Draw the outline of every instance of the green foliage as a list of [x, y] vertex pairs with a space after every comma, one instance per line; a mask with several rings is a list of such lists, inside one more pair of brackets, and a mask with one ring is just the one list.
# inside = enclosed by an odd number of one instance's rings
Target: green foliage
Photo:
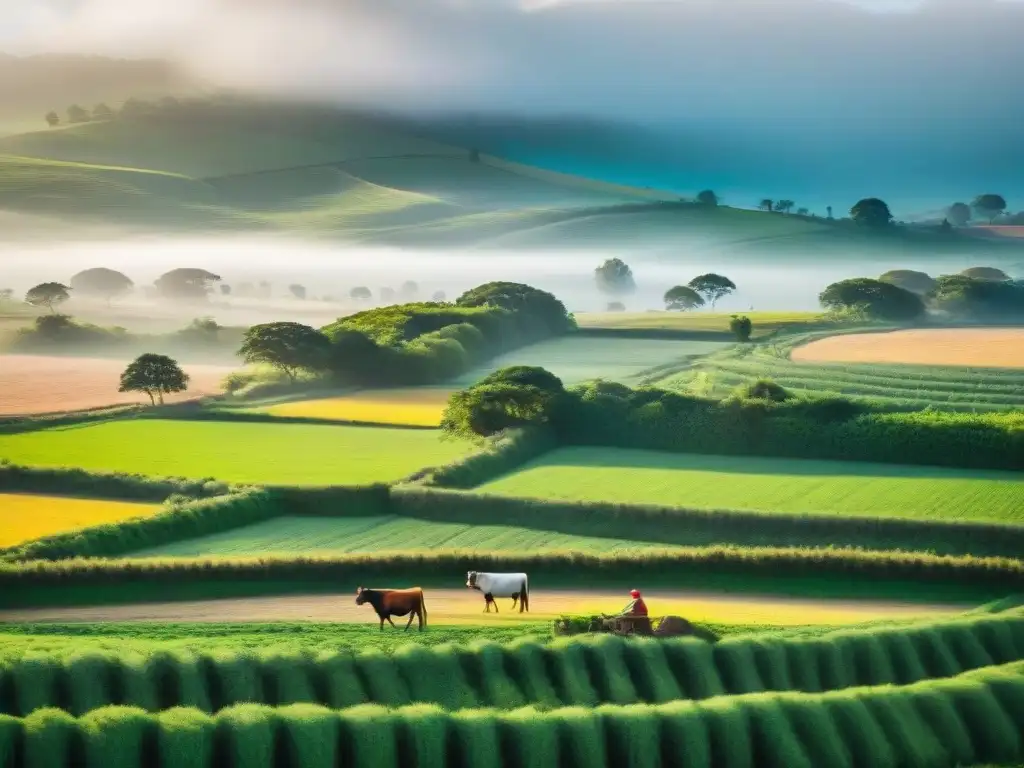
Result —
[[818, 296], [822, 306], [829, 310], [835, 311], [857, 307], [863, 308], [870, 317], [894, 321], [912, 321], [924, 314], [925, 307], [921, 298], [914, 293], [888, 282], [866, 278], [854, 278], [831, 284]]
[[205, 301], [212, 290], [212, 284], [221, 280], [219, 276], [202, 269], [192, 268], [180, 268], [169, 271], [160, 276], [154, 283], [159, 294], [165, 298], [186, 301]]
[[277, 322], [252, 326], [246, 333], [238, 353], [247, 364], [266, 363], [283, 371], [294, 383], [298, 370], [318, 371], [326, 367], [331, 343], [326, 335], [310, 327], [295, 322]]
[[[535, 428], [514, 429], [494, 435], [485, 442], [481, 449], [445, 466], [423, 470], [408, 479], [425, 486], [467, 489], [478, 486], [500, 475], [513, 470], [555, 448], [558, 443], [551, 429]], [[410, 496], [405, 496], [406, 501], [415, 504]], [[430, 505], [429, 498], [424, 500]]]
[[625, 262], [618, 258], [613, 258], [607, 260], [595, 270], [595, 281], [599, 291], [612, 296], [622, 296], [634, 293], [636, 289], [635, 281], [631, 269]]
[[989, 193], [980, 195], [974, 199], [971, 206], [981, 217], [993, 220], [1006, 209], [1007, 203], [1005, 199], [1002, 195]]
[[749, 342], [753, 331], [753, 324], [749, 317], [733, 315], [731, 316], [729, 326], [731, 331], [739, 342]]
[[1005, 272], [999, 269], [991, 267], [974, 267], [963, 270], [959, 274], [963, 276], [974, 279], [1000, 282], [1004, 282], [1012, 279]]
[[183, 392], [187, 389], [190, 378], [172, 358], [162, 355], [147, 353], [140, 356], [127, 366], [120, 379], [119, 392], [144, 392], [151, 398], [151, 404], [164, 404], [164, 394]]
[[53, 314], [55, 306], [70, 300], [70, 288], [60, 283], [52, 282], [39, 284], [29, 289], [25, 297], [25, 303], [37, 307], [47, 307]]
[[886, 272], [879, 277], [878, 281], [889, 283], [895, 286], [920, 295], [926, 295], [937, 285], [936, 280], [926, 273], [914, 270], [898, 269]]
[[535, 340], [567, 332], [575, 328], [575, 322], [565, 308], [564, 304], [551, 294], [523, 284], [502, 282], [492, 282], [477, 287], [466, 292], [456, 299], [456, 305], [463, 307], [474, 307], [489, 306], [502, 308], [523, 318], [526, 328], [539, 326], [542, 330], [536, 335]]
[[532, 427], [542, 427], [550, 423], [554, 411], [561, 399], [557, 394], [529, 385], [495, 383], [476, 385], [468, 389], [455, 392], [450, 398], [442, 416], [441, 429], [450, 436], [458, 438], [468, 438], [489, 437], [508, 430]]
[[92, 296], [102, 299], [108, 302], [112, 299], [130, 292], [134, 285], [130, 278], [117, 271], [101, 267], [87, 269], [76, 274], [70, 279], [70, 287], [77, 295]]
[[959, 275], [945, 275], [939, 277], [929, 296], [935, 307], [957, 317], [975, 320], [1017, 319], [1024, 316], [1024, 285], [991, 277], [981, 277], [965, 274], [969, 271], [976, 274], [976, 270], [967, 270]]
[[779, 403], [789, 400], [792, 396], [786, 389], [769, 379], [762, 379], [749, 383], [737, 389], [737, 396], [744, 400], [764, 400]]
[[704, 298], [705, 301], [710, 302], [712, 309], [714, 309], [716, 302], [723, 297], [732, 293], [736, 290], [736, 285], [727, 277], [713, 273], [696, 276], [688, 283], [688, 287]]
[[666, 292], [663, 298], [667, 310], [676, 311], [685, 311], [701, 307], [705, 304], [704, 299], [691, 287], [677, 285]]
[[875, 198], [869, 198], [858, 201], [851, 209], [850, 214], [853, 221], [863, 226], [875, 228], [883, 228], [888, 226], [892, 223], [893, 217], [888, 205], [882, 200]]

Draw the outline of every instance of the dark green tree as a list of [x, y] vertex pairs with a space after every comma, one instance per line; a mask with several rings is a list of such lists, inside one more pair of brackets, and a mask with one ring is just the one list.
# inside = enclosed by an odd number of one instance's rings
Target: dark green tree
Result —
[[714, 308], [718, 300], [736, 291], [736, 286], [728, 277], [713, 273], [709, 273], [698, 276], [689, 282], [688, 286], [699, 294]]
[[667, 309], [673, 311], [686, 311], [704, 306], [705, 301], [698, 292], [688, 286], [675, 286], [665, 293], [663, 298]]
[[893, 217], [888, 205], [882, 200], [875, 198], [869, 198], [858, 201], [850, 211], [851, 217], [855, 222], [864, 226], [875, 228], [883, 228], [888, 226], [892, 223]]
[[788, 214], [795, 206], [795, 201], [785, 199], [775, 202], [774, 211]]
[[618, 258], [611, 258], [595, 269], [595, 279], [598, 289], [602, 292], [614, 296], [623, 296], [635, 293], [636, 285], [631, 269], [625, 262]]
[[212, 289], [212, 284], [220, 281], [221, 277], [205, 270], [196, 268], [178, 268], [170, 271], [160, 276], [154, 284], [159, 294], [166, 298], [185, 301], [206, 300]]
[[489, 306], [497, 307], [528, 316], [534, 322], [542, 324], [550, 333], [555, 335], [566, 332], [575, 328], [575, 321], [567, 311], [563, 303], [552, 294], [525, 284], [506, 282], [493, 282], [478, 286], [462, 294], [456, 301], [456, 305], [466, 307]]
[[120, 272], [106, 268], [92, 268], [79, 272], [70, 279], [70, 286], [78, 295], [89, 296], [102, 299], [109, 305], [112, 299], [129, 293], [134, 285], [130, 278]]
[[558, 399], [558, 394], [533, 386], [502, 383], [475, 386], [455, 393], [450, 398], [442, 417], [441, 428], [448, 435], [463, 438], [487, 437], [511, 428], [550, 423], [553, 409]]
[[753, 327], [752, 321], [746, 316], [731, 315], [729, 328], [739, 342], [748, 342], [751, 338]]
[[701, 205], [709, 207], [717, 207], [720, 203], [720, 198], [713, 190], [702, 190], [696, 197], [696, 202]]
[[854, 309], [861, 309], [869, 316], [880, 319], [896, 321], [907, 321], [916, 319], [924, 314], [925, 308], [923, 300], [916, 294], [887, 282], [866, 278], [857, 278], [840, 281], [830, 285], [818, 296], [822, 306], [832, 311]]
[[1003, 271], [993, 267], [974, 267], [963, 270], [959, 275], [979, 280], [983, 280], [1001, 282], [1010, 281], [1010, 276]]
[[1007, 209], [1007, 202], [1003, 196], [996, 194], [981, 194], [972, 203], [972, 207], [978, 215], [989, 220], [990, 224], [997, 217]]
[[518, 365], [503, 368], [493, 372], [478, 382], [476, 386], [495, 385], [499, 384], [515, 386], [531, 386], [544, 391], [559, 394], [565, 392], [563, 382], [557, 376], [543, 368], [535, 366]]
[[151, 404], [164, 404], [164, 395], [187, 390], [189, 379], [175, 360], [167, 356], [155, 354], [143, 354], [127, 366], [120, 379], [119, 392], [144, 392], [151, 398]]
[[26, 293], [25, 302], [30, 305], [38, 307], [47, 307], [53, 314], [55, 311], [54, 307], [65, 302], [70, 299], [70, 288], [60, 283], [52, 282], [46, 282], [33, 287]]
[[238, 353], [247, 364], [265, 363], [283, 371], [293, 383], [299, 370], [323, 370], [328, 366], [331, 343], [327, 336], [317, 330], [302, 324], [291, 322], [276, 322], [252, 326], [245, 334], [242, 345]]
[[946, 218], [953, 224], [961, 227], [970, 222], [972, 215], [971, 207], [962, 202], [957, 202], [949, 207]]
[[52, 110], [45, 115], [45, 119], [49, 127], [53, 128], [60, 124], [60, 117], [56, 111]]

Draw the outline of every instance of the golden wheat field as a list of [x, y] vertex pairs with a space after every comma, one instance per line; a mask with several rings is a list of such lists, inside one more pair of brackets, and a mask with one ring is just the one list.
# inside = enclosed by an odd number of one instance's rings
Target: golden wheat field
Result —
[[[148, 403], [148, 397], [142, 393], [118, 393], [120, 376], [129, 361], [108, 359], [25, 355], [0, 355], [0, 415], [23, 415], [71, 411], [117, 404]], [[188, 392], [166, 397], [169, 403], [221, 392], [221, 380], [234, 369], [227, 366], [182, 364], [182, 368], [191, 377]]]
[[282, 403], [266, 407], [263, 411], [277, 416], [315, 418], [346, 421], [398, 425], [433, 427], [438, 426], [446, 403], [451, 393], [448, 389], [423, 388], [414, 388], [361, 391], [338, 397]]
[[791, 357], [796, 362], [835, 363], [900, 363], [922, 365], [985, 367], [996, 368], [1024, 368], [1024, 328], [960, 328], [956, 329], [905, 330], [893, 332], [841, 335], [821, 339], [793, 350]]
[[21, 494], [0, 494], [0, 547], [7, 547], [45, 536], [132, 518], [154, 515], [162, 508], [156, 505], [93, 499], [83, 499]]

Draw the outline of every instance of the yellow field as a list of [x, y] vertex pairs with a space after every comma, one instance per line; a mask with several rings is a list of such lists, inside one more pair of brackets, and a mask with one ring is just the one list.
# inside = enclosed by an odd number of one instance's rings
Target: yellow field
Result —
[[151, 516], [162, 508], [158, 505], [101, 500], [0, 493], [0, 547], [8, 547], [45, 536], [136, 517]]
[[880, 333], [840, 335], [821, 339], [793, 350], [790, 358], [799, 362], [835, 362], [898, 363], [921, 365], [1024, 368], [1024, 328], [959, 328], [958, 329], [908, 330]]
[[370, 423], [432, 427], [438, 426], [451, 391], [446, 389], [422, 388], [409, 388], [405, 389], [368, 390], [338, 397], [282, 403], [267, 407], [262, 411], [276, 416], [316, 418]]

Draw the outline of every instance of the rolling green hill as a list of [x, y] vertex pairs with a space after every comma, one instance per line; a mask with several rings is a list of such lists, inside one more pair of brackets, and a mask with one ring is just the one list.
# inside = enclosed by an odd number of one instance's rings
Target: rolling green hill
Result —
[[[627, 187], [543, 170], [484, 155], [473, 159], [470, 151], [418, 136], [398, 119], [318, 108], [192, 99], [136, 116], [0, 137], [0, 210], [71, 223], [107, 224], [166, 232], [241, 231], [287, 232], [377, 244], [499, 248], [574, 247], [636, 247], [639, 231], [647, 244], [675, 249], [681, 245], [708, 250], [786, 249], [816, 254], [834, 249], [926, 248], [931, 252], [1021, 247], [1017, 244], [980, 241], [919, 231], [871, 237], [834, 221], [721, 207], [709, 208], [687, 203], [664, 191]], [[40, 226], [27, 216], [18, 226]]]

